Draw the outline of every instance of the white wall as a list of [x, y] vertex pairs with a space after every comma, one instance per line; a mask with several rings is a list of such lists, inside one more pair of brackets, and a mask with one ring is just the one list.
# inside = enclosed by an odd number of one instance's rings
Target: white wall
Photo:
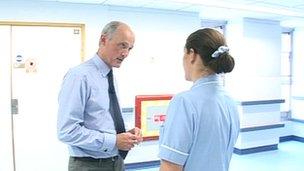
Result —
[[135, 14], [120, 11], [118, 12], [113, 12], [111, 18], [120, 18], [128, 16], [133, 20], [129, 21], [134, 25], [136, 36], [135, 48], [132, 51], [129, 58], [125, 62], [118, 72], [119, 90], [121, 97], [122, 106], [129, 107], [134, 105], [134, 96], [141, 94], [174, 94], [191, 86], [189, 82], [184, 81], [184, 72], [182, 66], [183, 49], [187, 36], [192, 32], [199, 27], [199, 20], [196, 15], [190, 14], [185, 14], [160, 11], [156, 11], [145, 13], [142, 10]]
[[228, 45], [231, 43], [232, 54], [235, 58], [235, 69], [227, 80], [227, 87], [237, 99], [244, 100], [258, 100], [281, 99], [280, 81], [281, 35], [281, 27], [279, 22], [271, 21], [266, 21], [251, 19], [238, 19], [234, 20], [228, 21], [227, 28], [227, 38]]
[[279, 136], [283, 137], [286, 136], [290, 136], [294, 135], [295, 136], [304, 138], [304, 124], [300, 122], [290, 121], [288, 121], [284, 123], [285, 125], [281, 132], [281, 135]]
[[[230, 76], [229, 73], [225, 79], [226, 87], [238, 101], [272, 100], [281, 98], [280, 72], [281, 50], [281, 28], [279, 22], [271, 21], [264, 21], [244, 18], [244, 19], [238, 18], [234, 20], [228, 21], [227, 28], [227, 42], [231, 49], [231, 53], [235, 58], [235, 69]], [[247, 128], [259, 126], [272, 125], [280, 123], [280, 104], [240, 106], [240, 116], [241, 128]], [[271, 145], [279, 143], [280, 129], [269, 129], [246, 132], [241, 132], [235, 147], [239, 149], [253, 148]]]
[[63, 22], [84, 23], [86, 26], [86, 43], [87, 59], [97, 51], [99, 37], [102, 27], [108, 22], [112, 20], [119, 20], [127, 23], [134, 29], [136, 36], [135, 47], [121, 68], [117, 72], [117, 79], [119, 82], [119, 90], [122, 107], [133, 107], [134, 103], [134, 96], [138, 94], [173, 94], [189, 87], [190, 83], [184, 81], [184, 75], [182, 65], [183, 48], [186, 37], [200, 26], [200, 21], [198, 13], [180, 12], [139, 8], [133, 8], [109, 6], [81, 4], [71, 4], [55, 2], [28, 2], [18, 1], [18, 3], [11, 1], [0, 1], [0, 20], [16, 21], [55, 22]]
[[291, 100], [292, 118], [297, 119], [304, 120], [304, 78], [303, 76], [304, 70], [303, 66], [304, 62], [304, 53], [303, 49], [304, 39], [304, 29], [303, 27], [299, 27], [294, 30], [293, 38], [294, 36], [293, 43], [293, 56], [292, 73], [293, 77], [292, 86], [292, 96]]

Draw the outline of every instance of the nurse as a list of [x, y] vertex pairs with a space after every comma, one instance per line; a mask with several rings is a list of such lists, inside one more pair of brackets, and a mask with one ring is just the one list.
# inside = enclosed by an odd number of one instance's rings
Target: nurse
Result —
[[195, 31], [187, 38], [184, 50], [183, 64], [185, 73], [185, 80], [194, 82], [190, 90], [178, 94], [173, 97], [168, 108], [167, 113], [166, 120], [160, 131], [160, 149], [159, 156], [161, 160], [160, 170], [163, 171], [228, 171], [231, 157], [239, 132], [239, 118], [237, 108], [233, 99], [226, 93], [220, 80], [220, 74], [232, 72], [234, 65], [234, 59], [229, 53], [229, 48], [227, 47], [225, 39], [221, 33], [213, 29], [207, 28]]

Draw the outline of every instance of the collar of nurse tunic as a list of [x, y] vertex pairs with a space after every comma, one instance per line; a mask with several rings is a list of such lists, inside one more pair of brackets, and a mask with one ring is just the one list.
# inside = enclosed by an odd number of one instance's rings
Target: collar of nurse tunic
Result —
[[[108, 80], [109, 88], [108, 87], [109, 99], [110, 103], [109, 110], [113, 119], [115, 127], [117, 134], [121, 133], [126, 132], [124, 123], [121, 112], [120, 108], [116, 94], [114, 85], [113, 80], [113, 73], [111, 69], [110, 71], [107, 76], [108, 76]], [[128, 151], [119, 150], [119, 154], [124, 160], [126, 156], [128, 152]]]

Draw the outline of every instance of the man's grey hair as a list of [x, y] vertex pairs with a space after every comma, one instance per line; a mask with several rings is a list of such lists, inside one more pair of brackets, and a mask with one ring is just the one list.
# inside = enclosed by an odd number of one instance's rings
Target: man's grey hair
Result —
[[110, 40], [113, 36], [118, 27], [119, 26], [124, 23], [117, 21], [112, 21], [109, 23], [103, 28], [102, 33], [104, 35], [108, 36], [108, 37]]

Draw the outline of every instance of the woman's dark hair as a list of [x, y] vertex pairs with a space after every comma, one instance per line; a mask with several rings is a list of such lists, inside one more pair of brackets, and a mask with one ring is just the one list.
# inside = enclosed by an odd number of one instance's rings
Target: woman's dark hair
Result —
[[208, 28], [203, 28], [205, 29], [200, 29], [196, 31], [189, 35], [189, 37], [187, 38], [185, 47], [187, 51], [187, 53], [190, 53], [190, 49], [193, 49], [194, 53], [195, 53], [199, 54], [203, 61], [203, 64], [211, 69], [216, 73], [227, 73], [232, 71], [234, 67], [235, 63], [233, 58], [229, 53], [228, 51], [223, 52], [219, 53], [216, 57], [212, 57], [212, 54], [215, 52], [222, 46], [227, 47], [226, 42], [224, 37], [221, 33], [214, 29]]

